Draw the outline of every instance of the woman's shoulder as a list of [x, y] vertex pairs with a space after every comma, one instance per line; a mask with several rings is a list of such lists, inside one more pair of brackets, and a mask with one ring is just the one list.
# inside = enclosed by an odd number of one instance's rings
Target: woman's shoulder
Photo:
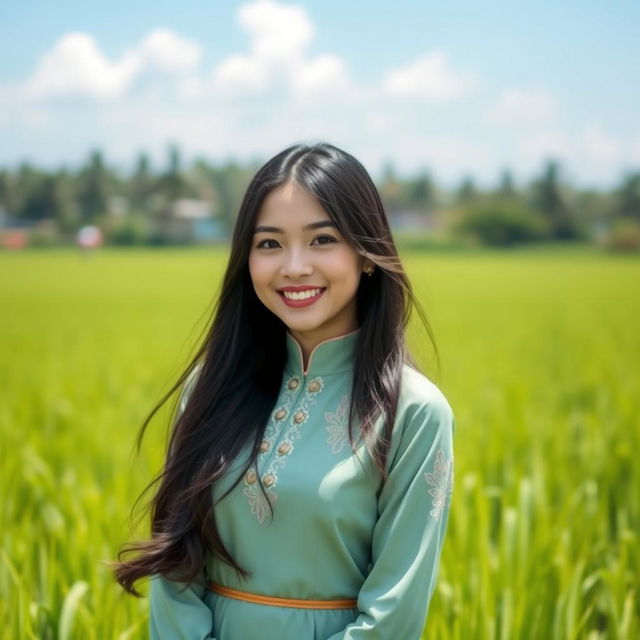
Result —
[[441, 388], [424, 374], [406, 362], [402, 367], [400, 393], [391, 441], [389, 456], [390, 466], [394, 466], [402, 460], [412, 460], [421, 465], [426, 457], [434, 448], [445, 451], [448, 458], [452, 447], [454, 431], [454, 415], [451, 407]]
[[453, 420], [453, 411], [443, 391], [431, 379], [408, 363], [404, 363], [402, 370], [398, 410], [399, 415], [403, 415], [407, 418], [428, 414], [433, 418], [437, 418]]

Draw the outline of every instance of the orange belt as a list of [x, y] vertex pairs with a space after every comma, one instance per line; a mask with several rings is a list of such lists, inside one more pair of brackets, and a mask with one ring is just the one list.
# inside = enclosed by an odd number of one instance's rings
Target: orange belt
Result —
[[226, 587], [212, 581], [207, 584], [210, 590], [220, 595], [239, 600], [256, 604], [293, 608], [314, 609], [330, 610], [339, 609], [349, 609], [356, 608], [357, 604], [357, 599], [323, 600], [317, 600], [273, 597], [256, 594]]

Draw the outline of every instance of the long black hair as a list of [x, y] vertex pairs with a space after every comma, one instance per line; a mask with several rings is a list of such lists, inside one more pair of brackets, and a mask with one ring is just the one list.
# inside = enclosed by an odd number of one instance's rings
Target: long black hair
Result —
[[[138, 596], [134, 583], [140, 578], [158, 573], [187, 584], [200, 575], [207, 551], [245, 577], [249, 574], [233, 559], [221, 540], [216, 523], [211, 487], [248, 444], [252, 454], [233, 487], [256, 460], [267, 422], [278, 396], [286, 358], [286, 325], [260, 302], [253, 289], [248, 264], [256, 220], [263, 200], [272, 189], [293, 181], [318, 200], [347, 242], [375, 265], [373, 275], [361, 277], [357, 294], [357, 318], [360, 329], [357, 339], [349, 425], [356, 423], [383, 482], [386, 477], [386, 462], [398, 401], [402, 367], [405, 362], [415, 365], [405, 345], [405, 332], [412, 306], [416, 309], [435, 349], [432, 332], [402, 267], [379, 193], [363, 165], [350, 154], [325, 142], [313, 145], [297, 144], [286, 149], [264, 164], [252, 179], [243, 198], [235, 224], [228, 264], [206, 337], [181, 377], [145, 420], [138, 437], [139, 446], [148, 423], [163, 403], [189, 379], [193, 384], [184, 409], [175, 416], [164, 468], [146, 489], [157, 487], [151, 503], [151, 538], [145, 541], [127, 544], [121, 549], [115, 568], [116, 580], [129, 592]], [[374, 431], [374, 422], [383, 419], [383, 433]]]

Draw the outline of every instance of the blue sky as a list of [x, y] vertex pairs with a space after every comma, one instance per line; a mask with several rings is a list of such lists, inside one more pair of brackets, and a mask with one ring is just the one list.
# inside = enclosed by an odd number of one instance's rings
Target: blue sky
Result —
[[270, 0], [239, 2], [183, 2], [6, 2], [0, 9], [0, 165], [14, 166], [25, 159], [44, 166], [77, 165], [98, 145], [113, 165], [128, 169], [140, 149], [149, 152], [158, 166], [165, 161], [167, 143], [177, 141], [187, 159], [202, 155], [212, 160], [264, 158], [295, 141], [326, 139], [356, 154], [375, 175], [389, 159], [405, 174], [426, 168], [443, 184], [453, 184], [467, 173], [489, 186], [508, 165], [522, 182], [535, 175], [547, 157], [560, 159], [567, 178], [576, 184], [604, 186], [616, 184], [623, 172], [640, 166], [640, 3], [634, 2], [437, 2], [277, 2]]

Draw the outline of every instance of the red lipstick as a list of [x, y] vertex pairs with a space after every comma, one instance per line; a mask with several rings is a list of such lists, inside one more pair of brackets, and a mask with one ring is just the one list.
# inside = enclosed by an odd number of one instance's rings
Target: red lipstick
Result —
[[[279, 293], [283, 301], [287, 306], [295, 308], [306, 307], [312, 304], [316, 301], [323, 295], [325, 288], [321, 287], [314, 287], [307, 285], [303, 286], [288, 286], [278, 290]], [[287, 298], [284, 294], [284, 292], [297, 292], [312, 291], [314, 290], [319, 290], [319, 294], [303, 299], [295, 299]]]

